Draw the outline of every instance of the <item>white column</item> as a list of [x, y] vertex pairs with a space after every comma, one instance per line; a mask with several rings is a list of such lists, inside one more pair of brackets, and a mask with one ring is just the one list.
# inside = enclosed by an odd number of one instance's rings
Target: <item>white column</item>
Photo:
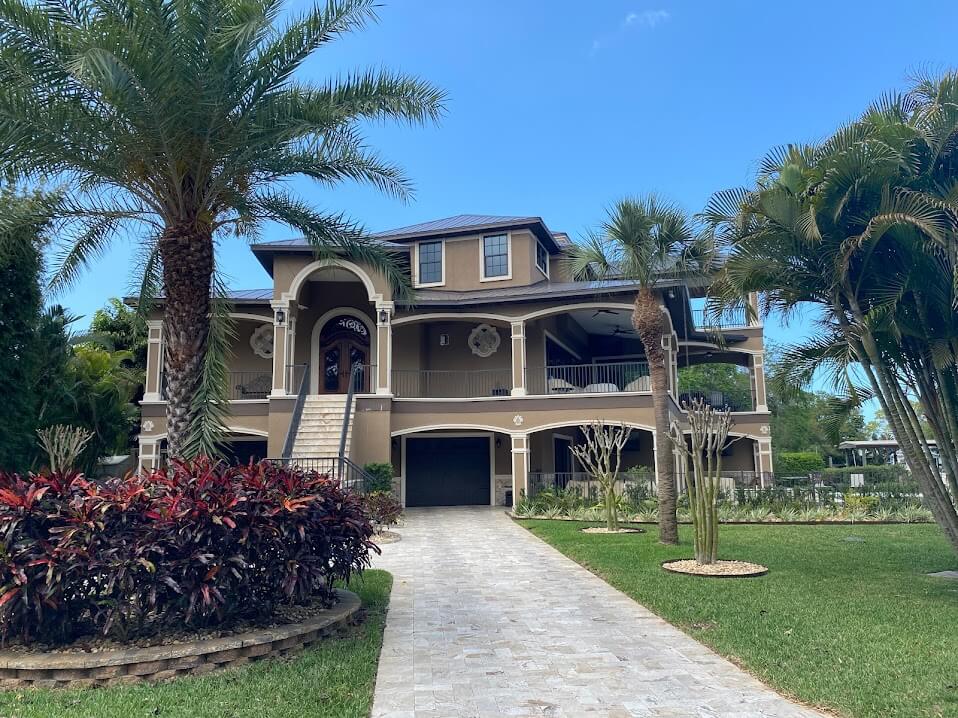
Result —
[[159, 467], [160, 451], [160, 442], [153, 438], [148, 438], [140, 437], [139, 442], [138, 471], [149, 471]]
[[751, 354], [749, 357], [749, 368], [751, 389], [753, 404], [753, 410], [759, 412], [768, 412], [765, 376], [764, 371], [764, 359], [762, 355], [758, 354]]
[[512, 353], [512, 386], [511, 395], [516, 396], [523, 396], [527, 395], [526, 384], [526, 354], [525, 321], [516, 321], [511, 323]]
[[513, 482], [513, 506], [528, 495], [529, 451], [529, 434], [512, 434], [511, 439], [512, 466]]
[[270, 303], [274, 310], [273, 381], [271, 396], [276, 397], [283, 397], [289, 394], [288, 388], [287, 353], [288, 346], [287, 333], [289, 314], [289, 300], [274, 300]]
[[143, 402], [156, 402], [162, 400], [162, 373], [164, 361], [163, 332], [163, 320], [147, 320], [148, 343], [147, 352], [147, 361]]
[[377, 338], [376, 377], [376, 386], [375, 391], [377, 395], [391, 396], [392, 348], [392, 318], [395, 306], [393, 302], [379, 301], [376, 305]]

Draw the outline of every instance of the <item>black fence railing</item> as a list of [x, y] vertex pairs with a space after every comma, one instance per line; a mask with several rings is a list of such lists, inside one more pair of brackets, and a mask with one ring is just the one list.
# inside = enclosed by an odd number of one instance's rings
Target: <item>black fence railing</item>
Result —
[[715, 316], [709, 312], [704, 308], [696, 308], [692, 310], [693, 320], [696, 328], [703, 329], [713, 329], [740, 328], [749, 326], [748, 318], [744, 306], [726, 311], [719, 316]]
[[526, 369], [527, 393], [533, 395], [577, 394], [588, 393], [647, 392], [651, 389], [648, 364], [644, 362], [617, 362], [606, 363], [552, 366]]
[[[577, 472], [530, 472], [528, 479], [528, 497], [533, 498], [544, 491], [567, 494], [573, 500], [577, 497], [587, 501], [598, 501], [601, 495], [601, 486], [589, 473]], [[657, 489], [654, 471], [651, 467], [638, 467], [628, 471], [621, 472], [617, 482], [616, 493], [633, 502], [657, 496]], [[722, 471], [722, 492], [730, 494], [737, 491], [755, 492], [774, 486], [774, 476], [770, 473], [742, 470]], [[686, 476], [674, 473], [677, 491], [684, 492], [686, 488]]]
[[512, 386], [512, 369], [493, 369], [491, 370], [393, 370], [392, 375], [392, 393], [397, 398], [472, 398], [502, 396], [510, 396]]
[[303, 471], [312, 472], [337, 480], [343, 488], [363, 494], [367, 489], [372, 478], [363, 468], [346, 458], [340, 457], [290, 457], [267, 459], [279, 465], [297, 468]]
[[679, 405], [682, 406], [686, 403], [691, 403], [696, 400], [700, 400], [717, 409], [728, 409], [733, 412], [748, 412], [753, 410], [751, 398], [746, 398], [728, 393], [711, 389], [680, 386]]

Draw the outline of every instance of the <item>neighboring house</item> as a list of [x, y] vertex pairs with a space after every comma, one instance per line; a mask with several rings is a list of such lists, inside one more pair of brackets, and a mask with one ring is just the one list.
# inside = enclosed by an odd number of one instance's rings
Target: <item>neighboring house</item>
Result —
[[[895, 464], [900, 464], [908, 468], [907, 463], [897, 441], [893, 439], [879, 439], [875, 440], [854, 440], [844, 441], [839, 444], [839, 448], [845, 455], [846, 466], [861, 466]], [[939, 454], [936, 441], [932, 439], [927, 441], [929, 450], [935, 462], [939, 464]]]
[[[569, 241], [565, 234], [550, 231], [540, 218], [462, 215], [377, 234], [376, 238], [409, 262], [415, 293], [412, 303], [395, 301], [380, 275], [350, 262], [318, 262], [303, 239], [257, 244], [251, 250], [273, 279], [272, 288], [233, 292], [237, 337], [231, 370], [231, 440], [235, 458], [284, 457], [318, 465], [338, 455], [351, 375], [355, 380], [355, 398], [347, 425], [346, 455], [355, 463], [392, 462], [406, 504], [501, 504], [575, 472], [568, 446], [577, 439], [577, 425], [597, 419], [627, 423], [635, 428], [625, 456], [627, 466], [654, 467], [652, 397], [642, 346], [630, 327], [635, 285], [628, 281], [578, 282], [565, 277], [560, 254]], [[764, 374], [762, 325], [733, 319], [721, 328], [721, 342], [690, 302], [702, 289], [663, 281], [658, 293], [673, 330], [668, 343], [671, 413], [680, 420], [682, 395], [693, 394], [721, 404], [726, 397], [708, 387], [678, 387], [678, 367], [714, 361], [734, 364], [751, 375], [751, 406], [734, 406], [737, 440], [728, 451], [723, 466], [749, 483], [772, 471]], [[161, 301], [150, 325], [150, 347], [140, 440], [141, 464], [151, 467], [162, 460], [165, 426], [161, 368], [163, 334]]]

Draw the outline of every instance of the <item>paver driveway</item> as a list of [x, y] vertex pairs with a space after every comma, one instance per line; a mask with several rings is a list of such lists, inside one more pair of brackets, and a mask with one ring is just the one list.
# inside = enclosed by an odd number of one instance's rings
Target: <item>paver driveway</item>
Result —
[[777, 718], [810, 718], [820, 714], [794, 705], [545, 544], [512, 521], [498, 508], [409, 509], [401, 542], [386, 545], [373, 565], [393, 572], [395, 579], [375, 693], [373, 718], [451, 718], [455, 716], [704, 716], [773, 716]]

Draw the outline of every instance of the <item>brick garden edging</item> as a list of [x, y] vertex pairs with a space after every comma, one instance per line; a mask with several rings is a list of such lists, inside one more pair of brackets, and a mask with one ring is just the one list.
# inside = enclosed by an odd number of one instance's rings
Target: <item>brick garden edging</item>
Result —
[[157, 682], [188, 675], [204, 675], [217, 670], [237, 667], [262, 658], [292, 655], [328, 636], [346, 623], [360, 609], [360, 599], [352, 592], [337, 589], [338, 603], [306, 621], [219, 638], [143, 648], [110, 650], [96, 653], [75, 653], [61, 652], [35, 653], [0, 651], [0, 689], [32, 687], [52, 688], [105, 686], [135, 683], [144, 681]]

